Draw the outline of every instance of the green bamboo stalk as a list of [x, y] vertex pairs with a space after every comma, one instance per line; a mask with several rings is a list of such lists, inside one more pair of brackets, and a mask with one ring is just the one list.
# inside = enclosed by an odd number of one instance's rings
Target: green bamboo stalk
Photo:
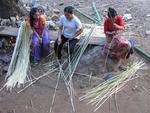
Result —
[[94, 3], [93, 1], [92, 6], [97, 16], [97, 18], [101, 23], [101, 19], [102, 20], [100, 15], [96, 7], [95, 1]]
[[84, 13], [80, 10], [78, 8], [74, 8], [74, 12], [75, 11], [88, 19], [97, 24], [101, 23], [100, 22], [98, 19], [94, 19], [88, 15]]
[[136, 45], [135, 50], [138, 52], [142, 55], [149, 60], [150, 60], [150, 54], [146, 53], [143, 49], [137, 46]]

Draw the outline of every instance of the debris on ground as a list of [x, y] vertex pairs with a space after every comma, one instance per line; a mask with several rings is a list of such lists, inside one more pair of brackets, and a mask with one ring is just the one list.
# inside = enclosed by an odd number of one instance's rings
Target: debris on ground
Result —
[[132, 20], [132, 15], [130, 14], [124, 14], [123, 19], [124, 17], [125, 22], [126, 21]]

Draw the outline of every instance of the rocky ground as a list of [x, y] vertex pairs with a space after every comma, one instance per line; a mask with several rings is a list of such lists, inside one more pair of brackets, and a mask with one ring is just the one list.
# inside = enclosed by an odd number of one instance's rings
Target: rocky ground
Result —
[[[150, 25], [149, 27], [150, 19], [150, 12], [149, 8], [150, 2], [149, 0], [81, 0], [80, 1], [74, 0], [45, 0], [39, 1], [37, 0], [37, 4], [40, 4], [46, 10], [46, 14], [51, 25], [56, 29], [58, 18], [63, 12], [63, 8], [68, 5], [73, 5], [79, 8], [84, 12], [92, 16], [96, 16], [91, 7], [93, 1], [95, 2], [98, 9], [103, 16], [108, 7], [113, 7], [117, 10], [120, 15], [131, 14], [132, 19], [126, 19], [126, 37], [131, 38], [136, 40], [138, 44], [142, 46], [146, 52], [150, 53], [149, 41], [150, 31]], [[55, 74], [48, 77], [44, 78], [36, 83], [25, 91], [20, 94], [15, 93], [18, 89], [13, 90], [12, 92], [4, 91], [0, 92], [0, 113], [48, 113], [55, 87], [57, 79]], [[122, 91], [117, 94], [117, 101], [120, 113], [149, 113], [150, 109], [150, 98], [149, 94], [150, 88], [149, 84], [150, 80], [149, 72], [149, 62], [136, 53], [135, 53], [130, 60], [137, 59], [143, 59], [146, 63], [144, 70], [137, 73], [141, 75], [141, 77], [129, 83]], [[84, 94], [82, 92], [96, 84], [102, 82], [98, 80], [89, 82], [89, 78], [83, 75], [89, 75], [92, 73], [93, 76], [103, 78], [102, 70], [104, 61], [104, 58], [102, 54], [101, 47], [97, 46], [93, 47], [94, 46], [89, 47], [80, 60], [80, 62], [76, 70], [76, 74], [74, 76], [75, 98], [75, 105], [77, 113], [92, 113], [93, 107], [89, 105], [86, 105], [86, 102], [79, 102], [78, 98]], [[4, 38], [0, 38], [0, 86], [2, 87], [4, 83], [4, 78], [7, 71], [13, 50], [13, 46], [14, 40]], [[61, 79], [59, 86], [56, 97], [56, 100], [53, 109], [53, 113], [72, 113], [72, 110], [69, 98], [64, 82]], [[114, 101], [114, 96], [107, 101], [97, 113], [117, 113]], [[43, 64], [50, 59], [44, 59], [39, 66], [33, 67], [33, 73], [35, 76], [39, 76], [45, 72]], [[1, 25], [18, 27], [9, 20], [5, 23], [6, 20], [1, 19]], [[31, 4], [28, 0], [24, 0], [25, 5], [28, 9]], [[90, 23], [86, 18], [80, 17], [83, 22]]]

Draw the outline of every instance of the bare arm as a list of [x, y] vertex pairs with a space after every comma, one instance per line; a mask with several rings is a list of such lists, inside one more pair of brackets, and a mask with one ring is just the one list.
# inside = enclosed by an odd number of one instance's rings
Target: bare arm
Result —
[[124, 30], [126, 28], [123, 26], [121, 26], [114, 23], [115, 28], [117, 28], [119, 30]]
[[73, 38], [74, 38], [78, 37], [82, 32], [83, 34], [83, 28], [82, 28], [78, 31], [77, 31]]
[[58, 32], [58, 45], [62, 44], [61, 43], [61, 38], [63, 27], [64, 26], [60, 26]]
[[42, 28], [43, 29], [42, 34], [42, 38], [44, 34], [44, 30], [46, 27], [45, 23], [43, 23]]
[[39, 35], [35, 30], [36, 29], [32, 28], [33, 31], [36, 35], [40, 43], [42, 43], [42, 39]]
[[118, 24], [114, 23], [114, 27], [118, 29], [118, 30], [122, 30], [122, 32], [125, 28], [125, 23], [121, 16], [118, 16], [117, 19], [119, 23]]
[[58, 35], [58, 39], [61, 39], [62, 32], [63, 28], [63, 26], [60, 26], [59, 28]]

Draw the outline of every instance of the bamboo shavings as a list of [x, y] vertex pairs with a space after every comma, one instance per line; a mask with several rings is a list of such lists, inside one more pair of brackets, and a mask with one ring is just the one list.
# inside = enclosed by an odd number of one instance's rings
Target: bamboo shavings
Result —
[[31, 38], [30, 40], [31, 33], [31, 29], [29, 25], [25, 22], [22, 22], [21, 27], [20, 26], [19, 31], [16, 44], [11, 61], [6, 78], [7, 80], [6, 85], [5, 83], [6, 88], [11, 90], [13, 88], [16, 86], [20, 87], [20, 85], [25, 83], [26, 81], [31, 79], [29, 75], [28, 75], [30, 64], [29, 58], [30, 56], [30, 46]]
[[112, 95], [118, 92], [124, 87], [127, 82], [135, 78], [135, 76], [136, 72], [144, 66], [144, 64], [141, 60], [140, 62], [135, 62], [130, 66], [127, 68], [127, 70], [116, 76], [111, 79], [113, 80], [109, 80], [104, 82], [92, 89], [86, 92], [86, 94], [80, 98], [80, 101], [87, 100], [88, 100], [88, 104], [90, 104], [94, 106], [95, 106], [95, 108], [94, 112], [98, 110]]

